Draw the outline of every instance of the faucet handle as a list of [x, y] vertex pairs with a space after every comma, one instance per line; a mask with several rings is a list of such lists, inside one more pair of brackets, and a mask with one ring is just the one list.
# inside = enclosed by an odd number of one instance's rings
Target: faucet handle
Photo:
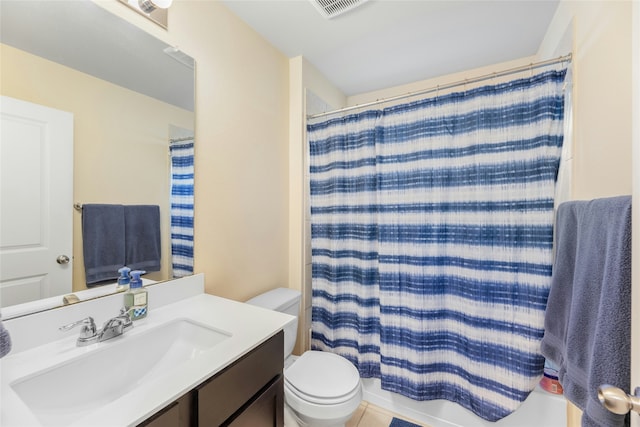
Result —
[[122, 307], [120, 310], [119, 318], [124, 318], [124, 322], [123, 324], [125, 329], [133, 326], [133, 322], [130, 314], [134, 307], [130, 307], [128, 310], [126, 307]]
[[59, 327], [59, 331], [66, 331], [71, 329], [82, 324], [82, 328], [80, 334], [80, 338], [89, 338], [95, 336], [97, 332], [97, 329], [93, 317], [88, 317], [81, 320]]

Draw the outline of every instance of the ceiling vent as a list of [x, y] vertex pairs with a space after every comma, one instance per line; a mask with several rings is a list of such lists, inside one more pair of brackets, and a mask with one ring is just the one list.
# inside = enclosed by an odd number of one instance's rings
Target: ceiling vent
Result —
[[342, 14], [359, 6], [367, 2], [369, 0], [309, 0], [324, 18], [330, 19]]

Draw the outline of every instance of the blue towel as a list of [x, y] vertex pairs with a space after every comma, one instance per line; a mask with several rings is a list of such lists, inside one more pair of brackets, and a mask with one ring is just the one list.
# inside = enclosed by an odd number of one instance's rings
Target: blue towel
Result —
[[0, 318], [0, 359], [6, 355], [11, 351], [12, 345], [11, 338], [9, 333], [7, 329], [5, 329]]
[[124, 207], [125, 241], [125, 257], [126, 265], [133, 270], [158, 271], [161, 269], [161, 247], [160, 224], [160, 210], [158, 205], [131, 205]]
[[125, 211], [123, 205], [101, 204], [84, 204], [82, 210], [82, 228], [83, 248], [86, 282], [89, 285], [106, 280], [117, 279], [118, 275], [117, 270], [125, 265]]
[[600, 404], [597, 395], [597, 387], [602, 384], [611, 384], [629, 392], [630, 339], [631, 245], [631, 197], [624, 196], [588, 201], [567, 202], [559, 206], [556, 223], [556, 253], [545, 321], [545, 332], [541, 345], [542, 354], [560, 366], [559, 377], [566, 397], [583, 411], [582, 427], [612, 427], [628, 425], [628, 417], [611, 413]]

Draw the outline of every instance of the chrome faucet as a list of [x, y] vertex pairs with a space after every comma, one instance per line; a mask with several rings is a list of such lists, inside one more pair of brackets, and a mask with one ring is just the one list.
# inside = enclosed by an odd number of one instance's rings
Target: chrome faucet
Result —
[[78, 326], [82, 326], [77, 342], [77, 346], [85, 346], [97, 342], [102, 342], [121, 335], [134, 325], [129, 315], [130, 309], [121, 308], [119, 315], [106, 321], [101, 329], [97, 330], [94, 320], [91, 316], [58, 328], [62, 331], [66, 331]]

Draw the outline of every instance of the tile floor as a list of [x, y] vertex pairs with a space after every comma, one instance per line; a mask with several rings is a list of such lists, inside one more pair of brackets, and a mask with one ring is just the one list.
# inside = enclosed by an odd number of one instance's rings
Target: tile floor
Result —
[[345, 427], [388, 427], [391, 422], [393, 417], [396, 417], [425, 427], [429, 427], [425, 424], [422, 424], [418, 422], [396, 414], [387, 410], [374, 405], [367, 402], [363, 401], [351, 419], [347, 422]]

